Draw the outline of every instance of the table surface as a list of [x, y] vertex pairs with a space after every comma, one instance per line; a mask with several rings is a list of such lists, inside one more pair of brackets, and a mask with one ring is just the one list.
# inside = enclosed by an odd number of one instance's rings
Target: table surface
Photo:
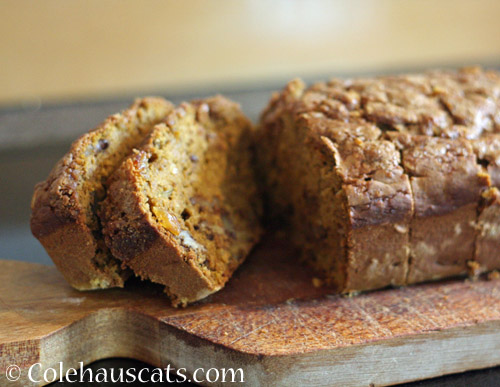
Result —
[[[74, 104], [7, 110], [0, 110], [0, 258], [51, 264], [50, 259], [38, 243], [31, 235], [29, 229], [29, 205], [34, 184], [38, 181], [44, 180], [55, 162], [66, 152], [71, 141], [78, 135], [101, 122], [105, 117], [127, 106], [131, 100], [119, 100], [101, 101], [96, 103]], [[492, 386], [497, 385], [500, 378], [500, 367], [496, 368], [443, 377], [410, 384], [414, 386], [467, 386], [471, 385]], [[269, 89], [224, 93], [229, 97], [241, 103], [244, 110], [253, 120], [257, 120], [259, 112], [267, 101], [271, 93]], [[95, 368], [139, 368], [147, 365], [128, 359], [110, 359], [94, 363], [88, 367]], [[192, 95], [165, 95], [175, 102], [191, 99]], [[75, 385], [70, 383], [61, 383], [65, 385]]]

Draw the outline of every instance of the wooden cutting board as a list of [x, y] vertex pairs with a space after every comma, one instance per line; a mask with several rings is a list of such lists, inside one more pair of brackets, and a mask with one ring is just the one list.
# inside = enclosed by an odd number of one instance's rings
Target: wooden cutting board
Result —
[[78, 292], [69, 287], [54, 267], [5, 260], [0, 262], [0, 386], [16, 386], [6, 380], [6, 371], [11, 364], [19, 365], [22, 375], [16, 385], [30, 385], [26, 378], [27, 368], [40, 361], [44, 368], [64, 366], [78, 368], [79, 361], [85, 364], [107, 357], [130, 357], [161, 367], [185, 367], [189, 373], [198, 368], [243, 368], [245, 382], [251, 386], [358, 385], [388, 385], [474, 369], [500, 365], [500, 281], [471, 281], [459, 280], [374, 292], [351, 298], [329, 295], [327, 289], [313, 287], [309, 270], [295, 262], [294, 254], [284, 241], [269, 240], [261, 245], [236, 274], [224, 290], [193, 306], [183, 309], [174, 309], [156, 286], [134, 283], [123, 289], [87, 292]]

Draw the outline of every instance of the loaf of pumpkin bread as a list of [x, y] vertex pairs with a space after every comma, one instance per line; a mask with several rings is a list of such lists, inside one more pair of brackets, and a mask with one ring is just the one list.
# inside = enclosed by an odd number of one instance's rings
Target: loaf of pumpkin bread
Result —
[[169, 114], [164, 122], [156, 126], [141, 146], [134, 150], [113, 174], [108, 183], [107, 196], [101, 206], [100, 216], [106, 243], [113, 255], [140, 277], [165, 286], [165, 291], [177, 307], [198, 300], [222, 288], [234, 271], [243, 261], [260, 236], [260, 199], [255, 180], [252, 156], [253, 126], [242, 113], [238, 105], [222, 97], [218, 96], [182, 104]]
[[106, 181], [113, 171], [134, 148], [139, 145], [156, 124], [163, 120], [173, 108], [172, 104], [160, 98], [146, 98], [137, 100], [130, 108], [121, 113], [111, 116], [95, 129], [83, 135], [73, 143], [70, 150], [55, 166], [46, 180], [36, 186], [32, 201], [31, 231], [41, 243], [67, 281], [75, 288], [81, 290], [114, 287], [122, 287], [130, 272], [122, 270], [120, 262], [113, 257], [105, 245], [96, 211], [106, 194]]
[[500, 267], [500, 79], [499, 73], [478, 68], [465, 68], [458, 71], [437, 71], [421, 74], [340, 80], [336, 79], [308, 87], [300, 80], [291, 81], [281, 93], [275, 94], [262, 115], [258, 135], [258, 164], [266, 192], [267, 214], [287, 220], [293, 244], [301, 248], [303, 258], [315, 268], [326, 283], [345, 293], [408, 284], [454, 276], [479, 273]]

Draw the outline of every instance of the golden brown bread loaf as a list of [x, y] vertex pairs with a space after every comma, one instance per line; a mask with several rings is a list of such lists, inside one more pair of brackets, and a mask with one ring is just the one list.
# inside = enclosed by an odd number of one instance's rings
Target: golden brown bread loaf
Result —
[[122, 113], [111, 116], [98, 127], [76, 140], [69, 151], [56, 165], [46, 180], [36, 186], [32, 202], [31, 231], [41, 243], [60, 271], [71, 285], [80, 290], [84, 290], [122, 286], [129, 273], [121, 269], [119, 261], [112, 257], [105, 245], [96, 211], [106, 192], [105, 182], [114, 170], [135, 146], [139, 145], [155, 124], [161, 121], [174, 108], [170, 103], [160, 98], [147, 98], [137, 100], [131, 107]]
[[212, 98], [182, 104], [171, 113], [162, 124], [157, 125], [144, 142], [122, 164], [111, 177], [107, 197], [101, 205], [101, 218], [106, 242], [112, 253], [137, 275], [163, 285], [175, 305], [183, 305], [201, 299], [222, 288], [237, 267], [241, 264], [260, 237], [261, 231], [259, 222], [260, 200], [256, 187], [252, 162], [252, 126], [236, 104], [222, 97]]
[[498, 188], [500, 184], [500, 77], [497, 72], [468, 67], [459, 71], [438, 71], [421, 74], [342, 80], [336, 79], [306, 87], [301, 80], [291, 81], [282, 92], [275, 95], [262, 115], [258, 136], [260, 169], [267, 193], [268, 211], [289, 221], [292, 241], [302, 249], [304, 258], [323, 275], [324, 279], [344, 293], [379, 288], [390, 285], [401, 285], [500, 268], [500, 217]]

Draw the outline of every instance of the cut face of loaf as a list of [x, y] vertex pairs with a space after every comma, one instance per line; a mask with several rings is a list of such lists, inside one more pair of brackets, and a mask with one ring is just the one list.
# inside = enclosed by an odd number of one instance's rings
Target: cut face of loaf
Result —
[[500, 183], [500, 76], [495, 72], [470, 68], [457, 71], [439, 71], [422, 74], [362, 79], [336, 80], [307, 87], [299, 80], [292, 81], [280, 94], [276, 94], [263, 114], [258, 134], [259, 169], [266, 186], [268, 213], [288, 219], [293, 242], [302, 248], [304, 258], [323, 275], [326, 281], [342, 292], [349, 292], [401, 285], [500, 268], [500, 213], [498, 188]]
[[112, 257], [104, 242], [96, 210], [106, 195], [106, 180], [134, 147], [139, 145], [156, 124], [163, 120], [173, 107], [170, 103], [160, 98], [144, 98], [136, 101], [131, 107], [120, 114], [113, 115], [97, 128], [82, 136], [73, 143], [69, 152], [59, 161], [51, 172], [47, 180], [36, 185], [32, 203], [31, 230], [34, 235], [41, 243], [58, 268], [70, 284], [77, 289], [82, 290], [122, 286], [129, 273], [120, 268], [119, 262]]
[[141, 147], [134, 151], [112, 175], [107, 197], [102, 206], [101, 219], [106, 242], [113, 254], [137, 275], [163, 285], [175, 305], [183, 305], [201, 299], [222, 288], [233, 272], [243, 261], [262, 233], [259, 224], [260, 202], [252, 169], [252, 127], [237, 105], [221, 97], [214, 97], [205, 100], [182, 104], [169, 115], [164, 123], [157, 125]]

